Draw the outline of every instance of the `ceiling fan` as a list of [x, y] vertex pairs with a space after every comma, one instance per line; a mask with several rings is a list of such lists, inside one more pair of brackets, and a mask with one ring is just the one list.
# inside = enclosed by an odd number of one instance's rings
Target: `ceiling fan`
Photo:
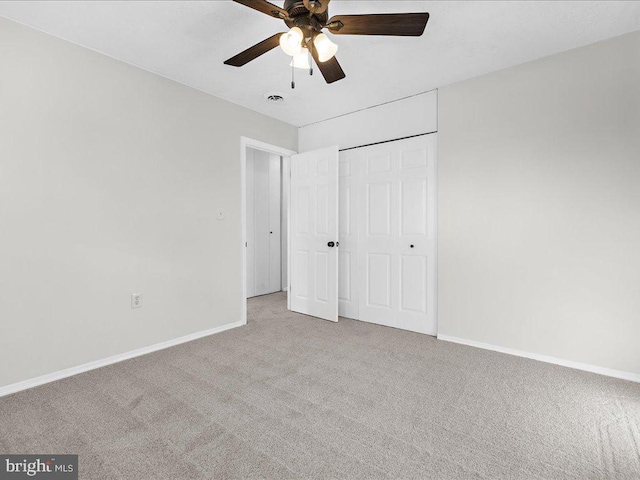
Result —
[[293, 57], [292, 66], [306, 65], [310, 53], [328, 84], [345, 78], [345, 74], [335, 56], [338, 47], [321, 31], [325, 28], [334, 35], [378, 35], [401, 36], [418, 36], [423, 35], [430, 13], [415, 13], [340, 15], [329, 18], [328, 13], [329, 0], [285, 0], [283, 9], [265, 0], [233, 0], [236, 2], [276, 18], [282, 19], [290, 29], [288, 32], [280, 32], [270, 37], [225, 61], [227, 65], [240, 67], [280, 45], [285, 52]]

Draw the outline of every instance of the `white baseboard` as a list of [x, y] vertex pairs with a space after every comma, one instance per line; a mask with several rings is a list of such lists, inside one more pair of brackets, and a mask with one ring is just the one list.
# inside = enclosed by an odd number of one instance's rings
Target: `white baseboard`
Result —
[[469, 340], [447, 335], [438, 334], [437, 339], [445, 341], [465, 345], [498, 352], [558, 365], [607, 376], [631, 381], [640, 383], [640, 374], [631, 373], [597, 366], [588, 364], [561, 359], [554, 357], [527, 352], [485, 343]]
[[0, 387], [0, 397], [1, 397], [75, 375], [106, 366], [174, 346], [245, 325], [246, 321], [239, 321], [177, 338], [138, 349], [81, 365], [69, 368], [23, 381]]

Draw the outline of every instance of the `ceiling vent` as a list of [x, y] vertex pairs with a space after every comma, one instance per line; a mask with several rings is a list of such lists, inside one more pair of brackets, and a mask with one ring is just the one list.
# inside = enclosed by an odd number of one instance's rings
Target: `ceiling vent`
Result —
[[264, 99], [270, 103], [283, 103], [285, 99], [283, 95], [284, 94], [282, 94], [278, 92], [269, 92], [264, 94]]

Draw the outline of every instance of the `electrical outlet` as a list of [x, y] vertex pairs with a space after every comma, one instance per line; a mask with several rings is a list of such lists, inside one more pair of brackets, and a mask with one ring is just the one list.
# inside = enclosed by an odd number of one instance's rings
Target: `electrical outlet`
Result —
[[143, 295], [140, 293], [133, 293], [135, 294], [131, 294], [131, 309], [141, 308], [143, 305]]

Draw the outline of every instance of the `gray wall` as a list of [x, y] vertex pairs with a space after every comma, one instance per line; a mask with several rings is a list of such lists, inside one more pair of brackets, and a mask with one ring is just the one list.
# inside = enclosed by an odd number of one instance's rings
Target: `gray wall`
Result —
[[[240, 203], [240, 135], [246, 136], [296, 150], [298, 129], [93, 52], [0, 18], [0, 386], [241, 320]], [[130, 311], [130, 293], [143, 292], [144, 308]], [[225, 208], [226, 220], [215, 220], [217, 207]]]
[[640, 31], [439, 89], [439, 334], [485, 343], [636, 374], [640, 373], [640, 142]]

